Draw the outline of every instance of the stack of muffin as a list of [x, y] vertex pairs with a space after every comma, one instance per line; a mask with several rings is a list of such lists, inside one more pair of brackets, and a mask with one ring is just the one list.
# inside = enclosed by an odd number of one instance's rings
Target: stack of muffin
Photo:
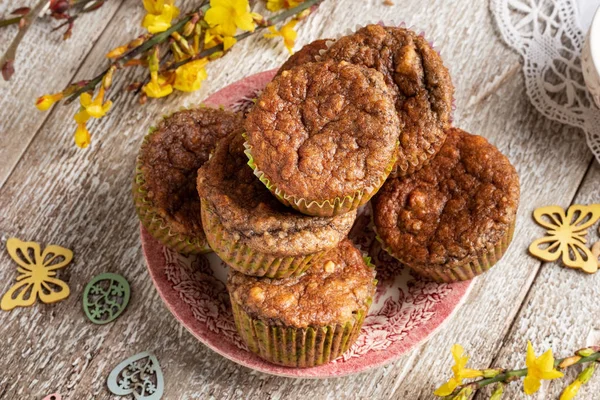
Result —
[[386, 250], [419, 274], [443, 282], [469, 279], [490, 268], [504, 253], [512, 237], [519, 197], [518, 176], [509, 161], [486, 140], [450, 126], [453, 86], [441, 59], [422, 36], [403, 28], [370, 25], [335, 41], [320, 40], [304, 47], [284, 64], [245, 117], [208, 107], [182, 111], [165, 118], [144, 140], [138, 160], [133, 194], [140, 219], [149, 232], [167, 246], [184, 253], [199, 253], [213, 250], [231, 267], [227, 284], [238, 331], [251, 350], [268, 361], [287, 366], [312, 367], [340, 357], [356, 339], [375, 292], [375, 269], [347, 238], [359, 207], [372, 200], [375, 229]]

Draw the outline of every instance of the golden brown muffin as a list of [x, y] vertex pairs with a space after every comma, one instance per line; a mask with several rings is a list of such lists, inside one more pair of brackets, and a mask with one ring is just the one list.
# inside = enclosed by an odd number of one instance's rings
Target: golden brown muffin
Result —
[[314, 263], [305, 274], [299, 277], [278, 280], [251, 277], [235, 272], [230, 272], [227, 285], [233, 306], [236, 325], [251, 351], [271, 362], [293, 367], [309, 367], [328, 362], [338, 357], [349, 348], [358, 336], [363, 320], [369, 309], [375, 290], [375, 271], [373, 266], [367, 264], [358, 250], [346, 239], [336, 248], [327, 253], [319, 262]]
[[242, 125], [241, 115], [218, 109], [202, 107], [177, 112], [163, 119], [145, 138], [140, 150], [137, 162], [133, 188], [133, 194], [137, 212], [143, 225], [152, 235], [166, 246], [183, 253], [196, 253], [210, 251], [202, 226], [200, 212], [200, 201], [196, 189], [197, 169], [206, 162], [217, 141]]
[[450, 127], [453, 94], [454, 90], [449, 73], [438, 53], [432, 48], [425, 38], [408, 29], [375, 25], [368, 25], [351, 35], [339, 38], [321, 58], [325, 60], [345, 61], [375, 69], [382, 73], [394, 99], [395, 105], [401, 125], [399, 140], [400, 145], [396, 171], [392, 175], [407, 175], [419, 169], [433, 158], [444, 142], [446, 129]]
[[448, 131], [448, 138], [439, 153], [429, 165], [409, 177], [389, 179], [373, 200], [374, 221], [377, 232], [388, 252], [420, 274], [442, 281], [451, 281], [469, 279], [490, 268], [503, 254], [512, 238], [519, 200], [519, 178], [514, 168], [506, 157], [483, 137], [469, 134], [459, 129], [453, 128]]
[[245, 124], [248, 140], [251, 163], [265, 184], [283, 202], [306, 214], [320, 216], [338, 215], [355, 209], [368, 201], [388, 176], [396, 155], [399, 124], [390, 93], [380, 72], [347, 63], [330, 61], [321, 63], [308, 63], [284, 72], [269, 83], [248, 115]]
[[202, 199], [202, 216], [207, 237], [212, 248], [233, 268], [244, 273], [258, 276], [285, 277], [302, 273], [308, 266], [309, 262], [316, 260], [328, 250], [337, 246], [347, 235], [356, 217], [356, 211], [335, 217], [309, 217], [285, 206], [278, 201], [258, 179], [247, 164], [248, 159], [244, 153], [244, 138], [237, 132], [219, 142], [212, 158], [198, 172], [198, 191]]

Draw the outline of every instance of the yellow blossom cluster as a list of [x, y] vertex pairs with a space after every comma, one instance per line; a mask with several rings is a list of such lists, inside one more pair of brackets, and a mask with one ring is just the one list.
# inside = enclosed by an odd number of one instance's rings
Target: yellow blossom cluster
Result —
[[[69, 86], [63, 92], [45, 95], [37, 99], [36, 107], [44, 112], [57, 102], [67, 97], [69, 102], [79, 97], [80, 108], [74, 117], [77, 126], [74, 137], [76, 145], [84, 149], [89, 146], [92, 137], [86, 125], [93, 118], [101, 118], [108, 113], [112, 105], [111, 100], [105, 101], [106, 93], [111, 85], [113, 72], [122, 68], [140, 65], [148, 68], [149, 78], [146, 83], [135, 82], [128, 86], [132, 89], [139, 88], [143, 92], [142, 101], [147, 97], [158, 98], [167, 96], [175, 90], [186, 92], [198, 91], [207, 77], [206, 67], [209, 62], [220, 57], [238, 42], [241, 32], [249, 33], [268, 27], [268, 32], [263, 35], [267, 38], [282, 38], [286, 48], [292, 54], [297, 34], [295, 28], [299, 21], [311, 12], [308, 4], [301, 0], [267, 0], [267, 8], [272, 11], [297, 7], [304, 3], [294, 18], [277, 29], [273, 22], [282, 20], [290, 14], [269, 20], [260, 15], [251, 11], [249, 0], [210, 0], [210, 3], [185, 16], [185, 20], [180, 20], [176, 25], [173, 21], [180, 15], [180, 10], [175, 4], [175, 0], [141, 0], [146, 13], [141, 24], [148, 32], [123, 45], [117, 47], [108, 52], [106, 57], [113, 61], [105, 74], [91, 80]], [[163, 58], [162, 64], [158, 49], [164, 49], [168, 39], [171, 58]], [[168, 30], [168, 35], [156, 35]], [[312, 4], [316, 3], [312, 0], [307, 0]]]
[[143, 0], [144, 7], [147, 13], [142, 22], [142, 26], [148, 30], [152, 34], [163, 32], [170, 28], [172, 20], [178, 17], [180, 11], [174, 4], [174, 0]]
[[[490, 400], [501, 400], [505, 384], [519, 377], [524, 377], [523, 384], [524, 394], [531, 395], [539, 391], [543, 380], [552, 380], [564, 377], [564, 373], [559, 370], [584, 362], [590, 363], [578, 376], [577, 379], [565, 388], [561, 395], [560, 400], [573, 400], [582, 386], [590, 380], [595, 370], [595, 362], [600, 359], [600, 355], [597, 348], [588, 348], [577, 351], [576, 355], [556, 361], [550, 349], [540, 356], [536, 356], [532, 343], [528, 342], [525, 362], [527, 368], [523, 369], [510, 371], [498, 369], [475, 370], [467, 368], [468, 356], [464, 355], [464, 349], [459, 345], [454, 345], [451, 349], [455, 364], [452, 368], [453, 376], [433, 393], [437, 396], [455, 400], [467, 400], [474, 391], [490, 384], [497, 384], [496, 388], [491, 395]], [[467, 379], [482, 378], [469, 382], [463, 382]]]
[[268, 10], [273, 12], [278, 11], [282, 9], [287, 9], [295, 7], [302, 3], [303, 0], [267, 0], [267, 8]]

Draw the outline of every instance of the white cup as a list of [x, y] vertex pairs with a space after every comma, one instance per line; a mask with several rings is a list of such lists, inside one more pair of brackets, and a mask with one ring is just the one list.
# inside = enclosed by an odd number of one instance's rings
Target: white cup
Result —
[[597, 106], [600, 107], [600, 8], [598, 8], [595, 14], [590, 28], [587, 34], [582, 52], [582, 69], [586, 85]]

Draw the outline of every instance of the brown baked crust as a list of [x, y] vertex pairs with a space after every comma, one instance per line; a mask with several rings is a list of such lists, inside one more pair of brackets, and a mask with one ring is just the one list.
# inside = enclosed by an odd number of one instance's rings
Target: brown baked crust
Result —
[[376, 69], [382, 73], [395, 99], [395, 104], [401, 124], [400, 145], [400, 152], [397, 163], [399, 176], [418, 169], [434, 156], [441, 147], [445, 139], [445, 130], [450, 127], [453, 94], [454, 90], [449, 73], [440, 56], [423, 37], [408, 29], [375, 25], [368, 25], [351, 35], [340, 38], [323, 54], [322, 59], [342, 60]]
[[227, 286], [233, 301], [240, 305], [246, 313], [270, 325], [280, 325], [301, 328], [343, 324], [353, 318], [353, 314], [368, 307], [375, 290], [375, 269], [366, 265], [361, 254], [347, 238], [336, 248], [331, 250], [320, 260], [312, 265], [306, 273], [299, 277], [284, 279], [259, 278], [244, 275], [230, 270]]
[[246, 245], [257, 251], [279, 256], [305, 255], [333, 248], [346, 237], [356, 217], [356, 211], [334, 217], [309, 217], [281, 204], [258, 179], [247, 164], [248, 159], [244, 152], [244, 137], [239, 133], [235, 133], [220, 141], [211, 159], [198, 172], [198, 192], [207, 202], [226, 230], [240, 237]]
[[327, 49], [327, 42], [332, 42], [332, 39], [320, 39], [312, 42], [306, 45], [289, 57], [287, 61], [281, 66], [277, 73], [278, 76], [284, 71], [289, 70], [297, 66], [316, 61], [318, 57], [321, 52]]
[[192, 236], [205, 236], [202, 228], [200, 212], [200, 201], [195, 187], [197, 171], [207, 160], [217, 141], [242, 125], [242, 119], [240, 115], [227, 111], [205, 107], [176, 112], [163, 119], [142, 145], [138, 161], [141, 166], [147, 192], [146, 199], [151, 201], [156, 211], [170, 224], [171, 231]]
[[321, 202], [352, 195], [367, 188], [371, 188], [387, 176], [386, 170], [396, 151], [399, 125], [390, 94], [381, 74], [374, 70], [341, 62], [330, 61], [325, 63], [308, 63], [284, 72], [269, 83], [246, 119], [245, 125], [254, 160], [258, 169], [266, 174], [285, 194], [310, 201]]
[[374, 220], [378, 235], [392, 254], [407, 265], [418, 267], [450, 268], [470, 261], [489, 246], [497, 245], [508, 232], [515, 219], [519, 201], [519, 178], [514, 168], [506, 157], [483, 137], [469, 134], [459, 129], [451, 128], [443, 147], [430, 164], [409, 177], [389, 179], [373, 200]]

